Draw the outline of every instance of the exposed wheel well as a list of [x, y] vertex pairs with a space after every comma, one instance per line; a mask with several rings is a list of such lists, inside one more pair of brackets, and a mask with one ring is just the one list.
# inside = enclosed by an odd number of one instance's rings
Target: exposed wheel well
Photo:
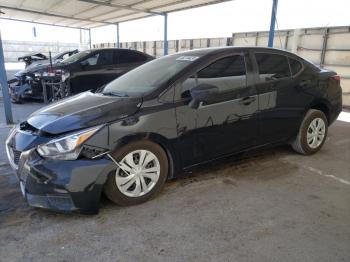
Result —
[[324, 103], [320, 102], [321, 103], [317, 103], [310, 107], [312, 108], [309, 109], [314, 109], [322, 111], [326, 116], [328, 123], [330, 122], [329, 110], [328, 106]]

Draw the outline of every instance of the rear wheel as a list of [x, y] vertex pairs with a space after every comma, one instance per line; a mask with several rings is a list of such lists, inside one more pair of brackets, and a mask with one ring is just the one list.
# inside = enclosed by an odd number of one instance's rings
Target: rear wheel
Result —
[[318, 110], [310, 109], [307, 113], [301, 125], [297, 136], [295, 140], [293, 141], [292, 146], [295, 151], [301, 154], [307, 155], [312, 154], [318, 151], [323, 145], [326, 139], [328, 131], [328, 123], [327, 119], [325, 115], [322, 111]]
[[162, 188], [166, 180], [168, 173], [168, 161], [167, 156], [161, 146], [149, 141], [143, 140], [128, 144], [111, 155], [120, 164], [122, 168], [118, 168], [112, 173], [109, 176], [104, 189], [106, 196], [115, 203], [122, 206], [133, 205], [143, 203], [159, 192]]

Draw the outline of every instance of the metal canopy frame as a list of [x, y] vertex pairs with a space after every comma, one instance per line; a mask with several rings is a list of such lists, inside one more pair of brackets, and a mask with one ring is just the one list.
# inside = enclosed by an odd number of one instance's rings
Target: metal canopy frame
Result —
[[[115, 25], [117, 33], [117, 47], [120, 48], [120, 36], [119, 31], [120, 23], [144, 18], [157, 15], [163, 16], [164, 20], [164, 55], [168, 55], [168, 13], [190, 9], [224, 2], [232, 1], [234, 0], [175, 0], [171, 1], [151, 0], [120, 0], [116, 2], [116, 0], [72, 0], [77, 4], [85, 4], [87, 8], [84, 8], [73, 15], [69, 12], [65, 13], [53, 11], [67, 0], [57, 0], [49, 5], [45, 10], [38, 10], [24, 6], [24, 1], [20, 1], [18, 4], [14, 3], [18, 0], [13, 0], [14, 5], [4, 5], [2, 0], [0, 0], [0, 11], [5, 10], [9, 10], [15, 12], [14, 17], [0, 17], [0, 19], [24, 22], [77, 29], [88, 30], [89, 36], [89, 42], [90, 48], [92, 48], [91, 39], [91, 29], [107, 25]], [[7, 84], [7, 80], [4, 62], [4, 58], [0, 31], [0, 83], [2, 87], [4, 102], [6, 120], [7, 124], [13, 124], [11, 105]], [[274, 30], [276, 21], [277, 4], [278, 0], [272, 0], [273, 2], [268, 47], [273, 47]], [[54, 18], [60, 19], [52, 22], [36, 21], [39, 19], [24, 19], [20, 17], [24, 13], [37, 15], [35, 18], [45, 17]], [[98, 15], [88, 17], [81, 17], [81, 15], [87, 12], [92, 12], [101, 7], [113, 9]], [[111, 17], [107, 19], [103, 19], [106, 15]], [[112, 15], [119, 12], [123, 12], [118, 15]], [[33, 0], [28, 2], [37, 2]]]

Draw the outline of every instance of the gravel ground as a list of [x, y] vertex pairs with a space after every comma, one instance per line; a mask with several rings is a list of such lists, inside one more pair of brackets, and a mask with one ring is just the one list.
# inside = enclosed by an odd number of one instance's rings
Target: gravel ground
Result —
[[0, 247], [1, 261], [319, 261], [350, 261], [350, 141], [347, 137], [350, 131], [350, 124], [338, 121], [330, 130], [328, 140], [322, 150], [314, 156], [306, 157], [295, 154], [287, 147], [283, 147], [251, 153], [240, 159], [228, 159], [198, 168], [187, 177], [168, 182], [162, 193], [153, 200], [142, 205], [122, 208], [114, 205], [105, 199], [101, 203], [101, 209], [99, 215], [89, 216], [60, 214], [28, 207], [23, 201], [16, 180], [7, 165], [0, 167]]
[[0, 164], [0, 261], [270, 261], [333, 261], [350, 261], [350, 123], [338, 121], [330, 128], [328, 140], [322, 150], [315, 155], [306, 157], [295, 154], [289, 147], [282, 147], [250, 153], [239, 159], [227, 159], [197, 168], [186, 174], [181, 178], [168, 182], [162, 193], [153, 200], [139, 206], [127, 207], [117, 207], [104, 198], [101, 202], [100, 214], [93, 216], [86, 216], [74, 214], [60, 214], [28, 207], [22, 199], [16, 178], [6, 163]]

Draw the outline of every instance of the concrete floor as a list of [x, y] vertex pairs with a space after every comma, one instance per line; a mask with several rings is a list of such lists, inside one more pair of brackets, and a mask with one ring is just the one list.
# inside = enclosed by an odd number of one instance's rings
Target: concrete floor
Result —
[[104, 198], [101, 204], [100, 214], [94, 216], [70, 215], [59, 214], [28, 207], [21, 196], [17, 182], [7, 164], [0, 165], [0, 261], [270, 261], [282, 262], [289, 261], [350, 261], [350, 123], [338, 121], [330, 128], [328, 140], [320, 152], [308, 157], [297, 155], [288, 146], [246, 154], [241, 160], [228, 159], [198, 168], [190, 173], [188, 177], [168, 182], [162, 193], [153, 200], [142, 205], [130, 207], [117, 207]]

